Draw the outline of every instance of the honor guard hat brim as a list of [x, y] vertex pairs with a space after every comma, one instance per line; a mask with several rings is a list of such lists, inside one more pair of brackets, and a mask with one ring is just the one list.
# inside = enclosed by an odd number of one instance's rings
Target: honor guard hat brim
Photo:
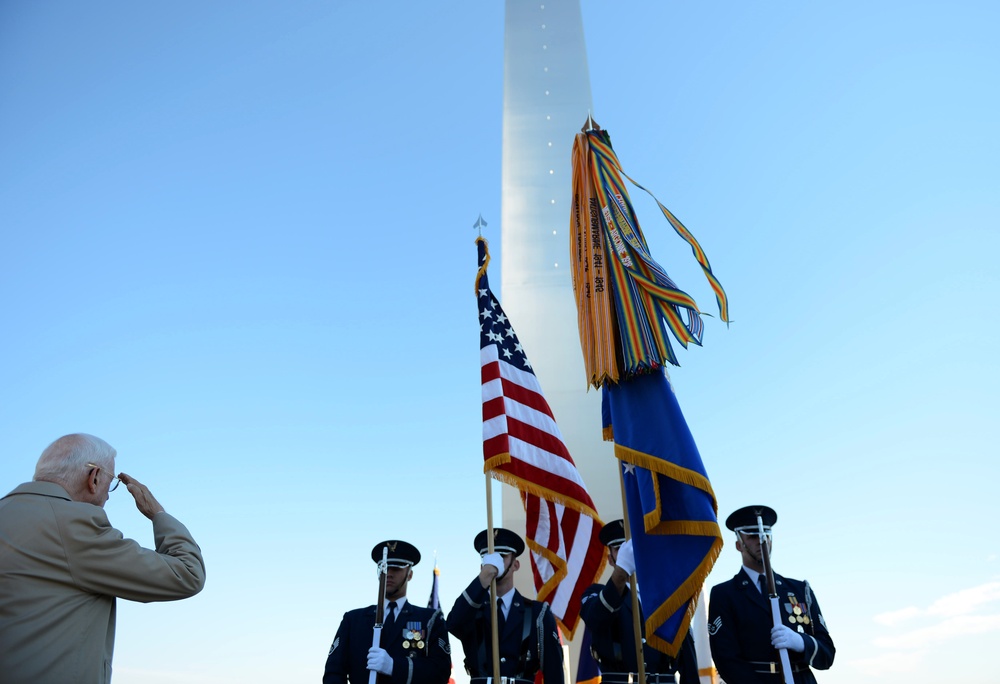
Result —
[[599, 534], [600, 541], [607, 547], [614, 547], [623, 544], [625, 540], [625, 532], [623, 519], [619, 519], [610, 522], [603, 525]]
[[384, 547], [388, 549], [387, 560], [388, 567], [410, 567], [419, 563], [421, 557], [419, 551], [412, 545], [404, 541], [396, 540], [389, 540], [378, 543], [372, 550], [371, 557], [377, 564], [382, 561]]
[[775, 511], [769, 507], [760, 505], [751, 505], [735, 510], [726, 520], [726, 528], [739, 533], [755, 533], [759, 532], [758, 516], [761, 517], [765, 533], [770, 533], [772, 526], [776, 523], [777, 515]]
[[[502, 528], [493, 528], [493, 543], [494, 551], [501, 553], [512, 554], [516, 557], [520, 556], [523, 552], [525, 548], [525, 544], [521, 537], [513, 531]], [[474, 544], [477, 551], [481, 556], [488, 552], [488, 530], [484, 530], [475, 537]]]

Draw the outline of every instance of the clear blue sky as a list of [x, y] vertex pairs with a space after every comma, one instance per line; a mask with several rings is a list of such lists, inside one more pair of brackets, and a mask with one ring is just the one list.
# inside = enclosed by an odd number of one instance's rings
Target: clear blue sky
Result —
[[[342, 612], [375, 601], [370, 547], [381, 539], [402, 536], [424, 551], [409, 596], [424, 603], [437, 550], [443, 600], [449, 606], [479, 567], [469, 540], [485, 523], [481, 450], [473, 221], [482, 212], [495, 259], [490, 281], [499, 288], [503, 2], [7, 2], [0, 9], [0, 397], [4, 492], [30, 478], [37, 455], [55, 437], [79, 430], [99, 435], [118, 448], [120, 468], [145, 482], [202, 544], [209, 570], [206, 591], [190, 601], [144, 606], [120, 602], [115, 683], [317, 681]], [[780, 573], [811, 580], [838, 646], [837, 662], [820, 683], [996, 681], [992, 652], [1000, 632], [1000, 563], [995, 549], [998, 283], [1000, 10], [990, 2], [687, 3], [583, 1], [595, 119], [608, 129], [626, 171], [656, 193], [699, 238], [731, 299], [732, 327], [709, 320], [704, 348], [683, 352], [672, 377], [719, 498], [721, 516], [746, 503], [767, 502], [779, 510], [774, 564]], [[635, 198], [654, 254], [708, 312], [715, 305], [685, 246], [644, 200]], [[122, 489], [108, 503], [109, 517], [129, 536], [151, 545], [150, 527]], [[729, 536], [710, 585], [735, 574], [740, 561]]]

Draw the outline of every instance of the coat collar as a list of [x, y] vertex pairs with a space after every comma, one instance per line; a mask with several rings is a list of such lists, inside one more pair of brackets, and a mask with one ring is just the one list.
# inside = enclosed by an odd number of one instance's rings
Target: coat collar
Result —
[[515, 589], [511, 597], [511, 607], [512, 609], [516, 607], [519, 609], [523, 609], [524, 605], [524, 599], [522, 595]]
[[[768, 597], [760, 592], [757, 586], [751, 580], [748, 574], [741, 568], [734, 578], [734, 582], [737, 589], [740, 592], [749, 600], [763, 609], [770, 612], [770, 603]], [[781, 596], [784, 583], [781, 576], [776, 573], [774, 574], [776, 587], [779, 596]]]
[[38, 495], [64, 499], [68, 501], [72, 501], [71, 497], [62, 486], [52, 482], [36, 481], [32, 481], [20, 485], [10, 492], [7, 496], [26, 494]]

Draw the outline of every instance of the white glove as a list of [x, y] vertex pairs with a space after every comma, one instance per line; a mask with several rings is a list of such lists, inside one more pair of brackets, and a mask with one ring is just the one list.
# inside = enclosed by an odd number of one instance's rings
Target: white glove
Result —
[[771, 631], [771, 644], [777, 649], [785, 649], [797, 652], [804, 652], [804, 639], [801, 634], [784, 625], [773, 627]]
[[632, 544], [632, 540], [630, 539], [619, 546], [617, 555], [615, 565], [631, 576], [635, 571], [635, 562]]
[[384, 649], [377, 647], [371, 647], [368, 652], [367, 661], [367, 669], [384, 675], [391, 676], [393, 667], [393, 660]]
[[502, 555], [498, 552], [483, 554], [482, 561], [482, 566], [491, 565], [497, 569], [498, 576], [504, 572], [504, 563]]

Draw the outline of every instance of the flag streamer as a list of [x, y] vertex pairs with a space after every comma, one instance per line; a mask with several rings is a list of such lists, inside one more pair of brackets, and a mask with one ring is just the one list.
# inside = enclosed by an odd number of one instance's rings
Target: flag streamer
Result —
[[[699, 308], [692, 297], [680, 289], [651, 255], [633, 208], [623, 178], [647, 192], [643, 187], [623, 173], [607, 132], [598, 129], [577, 134], [573, 150], [573, 207], [570, 223], [573, 279], [577, 305], [581, 342], [589, 383], [596, 387], [608, 382], [653, 370], [668, 363], [679, 365], [669, 340], [669, 335], [686, 348], [691, 342], [700, 346], [704, 328]], [[728, 323], [728, 300], [700, 245], [687, 228], [654, 196], [662, 212], [676, 232], [690, 245], [716, 296], [721, 318]]]

